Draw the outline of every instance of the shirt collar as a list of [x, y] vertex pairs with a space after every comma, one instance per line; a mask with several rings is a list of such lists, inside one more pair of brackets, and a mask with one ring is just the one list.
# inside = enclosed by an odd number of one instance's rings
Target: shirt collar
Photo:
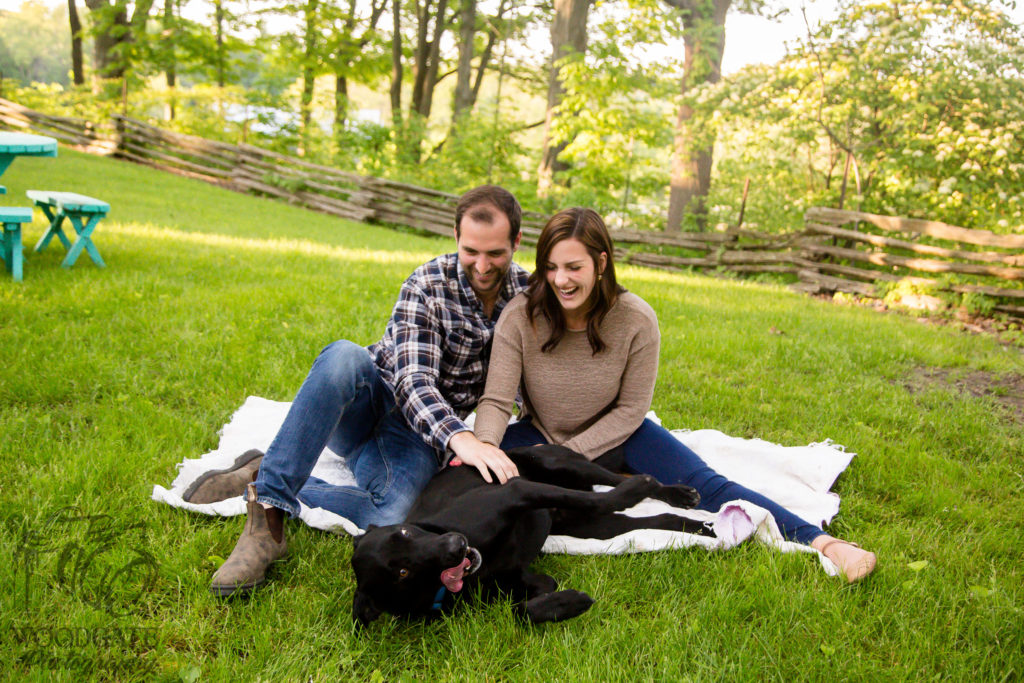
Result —
[[[506, 274], [492, 313], [492, 317], [496, 318], [506, 303], [518, 293], [517, 284], [519, 266], [513, 262]], [[483, 307], [482, 303], [471, 286], [457, 253], [450, 254], [455, 263], [458, 285], [464, 295], [471, 305], [483, 314]]]

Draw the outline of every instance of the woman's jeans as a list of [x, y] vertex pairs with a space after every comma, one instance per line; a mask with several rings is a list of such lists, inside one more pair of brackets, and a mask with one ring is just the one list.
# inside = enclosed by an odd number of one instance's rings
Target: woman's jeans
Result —
[[[650, 474], [663, 484], [684, 484], [696, 489], [701, 497], [698, 509], [717, 512], [723, 504], [736, 499], [748, 501], [769, 511], [774, 517], [784, 538], [806, 544], [824, 533], [820, 528], [800, 518], [766, 497], [731, 481], [714, 471], [698, 456], [667, 430], [646, 418], [639, 428], [622, 444], [627, 468], [636, 473]], [[532, 425], [532, 420], [528, 419], [509, 425], [501, 445], [502, 450], [546, 442], [546, 438]]]
[[[311, 508], [322, 508], [348, 519], [362, 530], [370, 524], [385, 525], [403, 521], [417, 496], [439, 468], [435, 452], [408, 424], [396, 405], [390, 388], [383, 381], [366, 348], [344, 340], [328, 345], [317, 358], [294, 400], [284, 422], [263, 458], [256, 481], [258, 500], [297, 515], [300, 501]], [[325, 446], [344, 459], [356, 480], [356, 486], [338, 486], [309, 475]]]

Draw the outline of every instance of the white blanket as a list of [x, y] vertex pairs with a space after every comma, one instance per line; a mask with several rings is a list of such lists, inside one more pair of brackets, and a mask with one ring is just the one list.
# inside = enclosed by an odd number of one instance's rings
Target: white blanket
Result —
[[[683, 431], [673, 429], [672, 434], [704, 459], [713, 469], [736, 482], [761, 493], [806, 520], [826, 526], [838, 512], [840, 500], [829, 488], [855, 455], [828, 441], [801, 447], [786, 447], [764, 441], [735, 438], [714, 430]], [[649, 498], [623, 513], [633, 516], [645, 516], [669, 512], [701, 521], [715, 529], [715, 538], [673, 531], [653, 530], [634, 531], [608, 540], [550, 536], [544, 546], [544, 553], [611, 554], [659, 550], [697, 545], [710, 549], [728, 549], [751, 537], [783, 551], [816, 552], [807, 546], [784, 540], [772, 515], [760, 507], [744, 501], [731, 501], [715, 513], [674, 508]], [[180, 496], [197, 477], [208, 470], [228, 467], [239, 454], [254, 447], [265, 452], [282, 424], [290, 404], [250, 396], [222, 429], [218, 448], [196, 459], [186, 459], [177, 466], [179, 473], [169, 489], [155, 484], [152, 495], [153, 500], [204, 514], [230, 516], [245, 514], [245, 505], [241, 496], [212, 504], [196, 505], [185, 502]], [[361, 533], [351, 521], [320, 508], [301, 506], [300, 518], [311, 527], [334, 532]], [[334, 484], [351, 484], [355, 481], [342, 459], [325, 448], [312, 474]], [[839, 573], [833, 563], [817, 552], [823, 568], [830, 576]], [[653, 412], [647, 416], [657, 421]]]

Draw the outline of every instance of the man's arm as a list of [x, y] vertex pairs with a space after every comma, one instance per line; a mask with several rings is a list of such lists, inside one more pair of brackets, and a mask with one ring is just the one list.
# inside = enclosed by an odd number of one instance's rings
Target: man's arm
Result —
[[418, 287], [407, 282], [402, 289], [391, 320], [394, 327], [395, 358], [394, 381], [396, 401], [410, 425], [417, 430], [423, 439], [441, 453], [451, 449], [466, 464], [477, 467], [487, 482], [492, 481], [486, 469], [491, 469], [502, 483], [516, 473], [515, 466], [500, 450], [478, 441], [438, 389], [444, 332], [438, 312], [428, 296]]

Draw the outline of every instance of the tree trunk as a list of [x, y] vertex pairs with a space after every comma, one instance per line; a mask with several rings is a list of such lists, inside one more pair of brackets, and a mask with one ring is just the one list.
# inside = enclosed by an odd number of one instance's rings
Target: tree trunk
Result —
[[312, 105], [314, 93], [316, 70], [318, 24], [317, 18], [318, 0], [307, 0], [304, 10], [305, 29], [303, 63], [302, 67], [303, 85], [300, 102], [301, 128], [304, 141], [304, 151], [308, 151], [310, 141], [312, 118]]
[[698, 225], [702, 230], [706, 223], [706, 198], [709, 193], [713, 158], [713, 143], [701, 147], [690, 131], [689, 123], [694, 111], [684, 100], [694, 86], [704, 83], [717, 83], [721, 77], [721, 65], [725, 40], [725, 18], [732, 0], [665, 0], [668, 4], [683, 11], [687, 29], [684, 33], [684, 75], [680, 86], [684, 101], [680, 108], [676, 121], [668, 215], [666, 223], [666, 232], [681, 233], [683, 213], [690, 212], [697, 216]]
[[555, 173], [569, 168], [565, 163], [558, 160], [558, 156], [567, 146], [567, 142], [553, 143], [551, 137], [551, 131], [556, 115], [555, 109], [562, 101], [564, 94], [564, 88], [559, 76], [557, 62], [572, 53], [585, 54], [587, 42], [586, 26], [592, 0], [554, 0], [555, 15], [551, 30], [552, 53], [549, 71], [549, 84], [542, 158], [538, 173], [538, 194], [542, 197], [547, 196], [554, 181]]
[[167, 86], [170, 92], [166, 108], [166, 119], [170, 121], [174, 120], [176, 114], [175, 110], [174, 91], [176, 87], [176, 56], [175, 52], [177, 36], [176, 28], [175, 5], [174, 0], [165, 0], [163, 20], [164, 36], [166, 43], [164, 52], [165, 56], [165, 77]]
[[459, 13], [460, 33], [458, 52], [457, 79], [453, 104], [453, 130], [464, 111], [472, 108], [474, 102], [471, 84], [472, 68], [472, 61], [474, 54], [474, 39], [476, 31], [476, 0], [463, 0], [463, 5]]
[[505, 11], [507, 10], [507, 0], [501, 0], [497, 11], [492, 21], [488, 22], [487, 38], [487, 42], [481, 54], [472, 91], [472, 100], [474, 104], [477, 101], [483, 78], [493, 53], [493, 50], [498, 38], [498, 30], [495, 26], [503, 20]]
[[336, 75], [335, 82], [335, 109], [334, 124], [335, 138], [340, 141], [342, 138], [342, 134], [347, 123], [348, 101], [348, 89], [347, 85], [348, 81], [347, 77], [343, 75]]
[[[343, 142], [344, 132], [346, 127], [349, 103], [348, 92], [347, 64], [335, 62], [335, 96], [334, 129], [335, 138], [340, 146]], [[386, 6], [386, 0], [372, 0], [371, 5], [371, 11], [366, 32], [358, 41], [354, 41], [353, 36], [356, 28], [357, 18], [357, 0], [350, 0], [347, 15], [345, 19], [345, 27], [342, 33], [342, 40], [353, 41], [353, 45], [361, 51], [368, 42]], [[343, 46], [338, 44], [338, 53], [344, 53]]]
[[[425, 119], [429, 118], [432, 106], [433, 91], [436, 84], [440, 60], [440, 48], [441, 38], [447, 27], [446, 13], [449, 0], [440, 0], [431, 18], [430, 1], [427, 0], [419, 14], [419, 24], [417, 34], [417, 46], [415, 54], [414, 75], [414, 84], [412, 96], [411, 109]], [[433, 36], [430, 36], [430, 21], [433, 17]]]
[[401, 0], [393, 0], [392, 4], [393, 26], [392, 51], [392, 74], [390, 92], [392, 123], [395, 132], [400, 131], [403, 127], [403, 123], [401, 103], [401, 92], [403, 76], [402, 53], [402, 45], [400, 29], [400, 16]]
[[226, 81], [225, 73], [226, 69], [226, 65], [224, 41], [224, 27], [225, 17], [222, 0], [215, 0], [216, 49], [215, 54], [215, 59], [216, 83], [219, 88], [224, 88]]
[[123, 40], [128, 33], [128, 27], [127, 10], [123, 7], [112, 8], [106, 0], [85, 0], [86, 4], [93, 16], [96, 34], [93, 41], [94, 53], [94, 68], [96, 73], [100, 78], [109, 79], [118, 79], [122, 77], [125, 71], [123, 61], [115, 58], [115, 49]]
[[73, 78], [74, 84], [79, 86], [85, 84], [83, 54], [81, 30], [82, 30], [81, 22], [78, 14], [76, 0], [68, 0], [68, 10], [71, 38], [71, 51]]
[[95, 31], [94, 45], [95, 69], [101, 78], [110, 79], [119, 79], [124, 77], [131, 60], [124, 48], [145, 31], [146, 22], [154, 0], [137, 0], [130, 21], [127, 12], [127, 3], [119, 0], [114, 5], [108, 0], [85, 0], [88, 8], [93, 15]]

